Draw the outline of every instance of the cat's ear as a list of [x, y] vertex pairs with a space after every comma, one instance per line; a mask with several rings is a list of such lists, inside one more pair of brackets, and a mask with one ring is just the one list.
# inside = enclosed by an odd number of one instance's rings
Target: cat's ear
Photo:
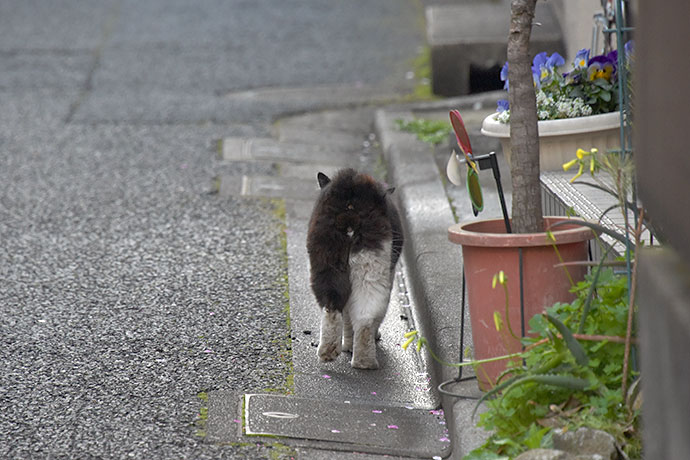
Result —
[[386, 194], [393, 194], [395, 190], [395, 187], [390, 187], [386, 189]]
[[331, 179], [327, 177], [324, 173], [320, 172], [318, 172], [317, 177], [318, 183], [320, 188], [322, 189], [328, 184], [331, 182]]

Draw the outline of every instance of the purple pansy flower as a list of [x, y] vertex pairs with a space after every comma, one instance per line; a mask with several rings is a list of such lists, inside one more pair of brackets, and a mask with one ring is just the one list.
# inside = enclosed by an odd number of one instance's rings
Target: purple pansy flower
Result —
[[549, 69], [553, 69], [557, 67], [561, 66], [565, 64], [564, 58], [559, 54], [559, 53], [555, 52], [547, 59], [545, 66]]
[[508, 62], [506, 61], [500, 72], [500, 78], [504, 83], [504, 89], [507, 90], [509, 89], [508, 74]]
[[573, 64], [574, 68], [582, 68], [586, 67], [589, 60], [589, 54], [590, 50], [585, 48], [578, 51], [575, 57]]
[[541, 52], [534, 57], [532, 67], [532, 71], [534, 83], [537, 88], [540, 88], [540, 84], [542, 77], [542, 70], [545, 66], [548, 58], [547, 52]]
[[635, 41], [631, 40], [626, 43], [625, 42], [624, 48], [626, 60], [629, 60], [632, 56], [634, 52], [634, 42]]
[[588, 80], [592, 81], [601, 78], [610, 81], [616, 70], [617, 56], [617, 51], [612, 51], [606, 55], [596, 56], [589, 60], [587, 72]]

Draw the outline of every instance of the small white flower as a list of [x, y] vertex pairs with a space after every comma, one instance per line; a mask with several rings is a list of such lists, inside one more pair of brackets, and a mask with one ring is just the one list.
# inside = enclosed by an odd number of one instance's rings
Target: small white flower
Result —
[[506, 124], [509, 123], [510, 119], [510, 110], [505, 110], [507, 111], [499, 112], [495, 117], [498, 122]]

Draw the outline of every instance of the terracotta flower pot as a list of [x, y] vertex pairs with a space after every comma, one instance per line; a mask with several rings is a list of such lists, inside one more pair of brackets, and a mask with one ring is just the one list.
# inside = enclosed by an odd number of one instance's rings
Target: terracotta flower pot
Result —
[[[578, 148], [589, 150], [594, 147], [598, 148], [602, 153], [610, 149], [620, 149], [620, 112], [609, 113], [576, 118], [538, 121], [538, 126], [540, 146], [540, 170], [545, 171], [561, 170], [563, 164], [573, 159]], [[486, 136], [499, 138], [507, 161], [511, 159], [510, 125], [498, 122], [493, 114], [484, 119], [482, 124], [481, 133]]]
[[[454, 225], [448, 229], [448, 237], [451, 242], [462, 245], [462, 251], [474, 348], [474, 358], [478, 360], [500, 356], [521, 351], [521, 342], [512, 336], [507, 328], [505, 314], [506, 296], [502, 286], [492, 287], [493, 276], [500, 271], [504, 272], [507, 280], [510, 324], [515, 335], [521, 337], [520, 289], [519, 248], [522, 248], [523, 283], [525, 323], [525, 331], [529, 330], [528, 322], [532, 317], [557, 302], [570, 302], [576, 297], [569, 292], [571, 283], [564, 268], [553, 267], [561, 262], [558, 253], [564, 262], [588, 260], [588, 240], [595, 236], [591, 229], [576, 225], [563, 225], [552, 230], [556, 243], [547, 238], [546, 233], [506, 234], [503, 219], [493, 219]], [[485, 390], [491, 388], [500, 374], [507, 367], [507, 359], [478, 366], [477, 373], [480, 389]], [[587, 267], [571, 267], [567, 269], [574, 283], [583, 280]], [[566, 218], [560, 217], [545, 217], [546, 227]], [[503, 326], [497, 331], [494, 315], [495, 311], [499, 313]]]

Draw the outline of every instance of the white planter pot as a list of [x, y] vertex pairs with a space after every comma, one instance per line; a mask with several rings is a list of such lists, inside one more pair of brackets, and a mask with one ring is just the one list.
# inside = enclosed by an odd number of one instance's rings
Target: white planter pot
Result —
[[[596, 147], [601, 152], [620, 148], [620, 111], [603, 114], [567, 119], [539, 121], [538, 125], [540, 148], [540, 170], [545, 171], [562, 170], [562, 165], [573, 159], [578, 148], [586, 150]], [[511, 154], [510, 125], [498, 122], [495, 118], [495, 113], [483, 119], [481, 133], [489, 137], [495, 137], [500, 139], [504, 153], [509, 163]]]

